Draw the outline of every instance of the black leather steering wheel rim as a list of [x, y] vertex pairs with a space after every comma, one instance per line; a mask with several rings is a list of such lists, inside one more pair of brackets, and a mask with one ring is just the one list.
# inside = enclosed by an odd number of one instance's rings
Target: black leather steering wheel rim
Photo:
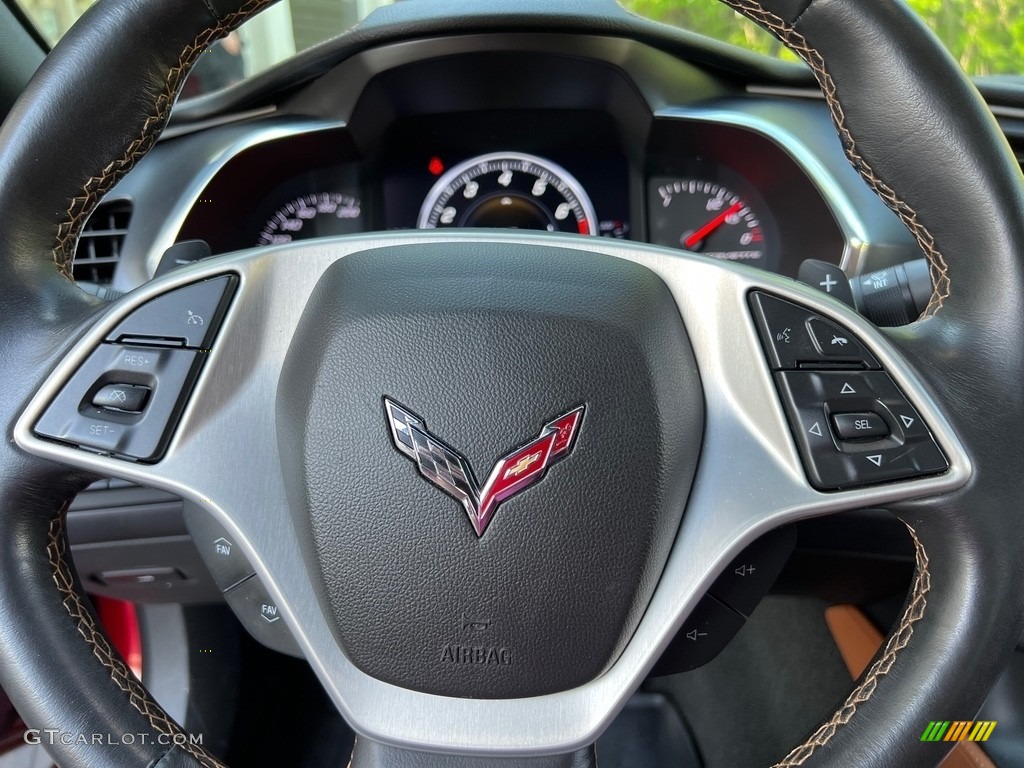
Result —
[[[974, 474], [967, 486], [946, 497], [893, 507], [913, 533], [919, 565], [905, 612], [879, 656], [838, 711], [779, 765], [927, 765], [936, 753], [922, 751], [916, 736], [930, 718], [970, 719], [1019, 635], [1022, 614], [1020, 546], [1024, 526], [1013, 512], [1024, 486], [1020, 439], [1012, 429], [1024, 417], [1024, 401], [1017, 384], [1024, 360], [1012, 341], [1022, 324], [1024, 217], [1021, 174], [997, 126], [973, 87], [919, 21], [900, 3], [852, 3], [841, 0], [779, 0], [769, 3], [725, 1], [770, 30], [806, 60], [821, 83], [850, 161], [914, 234], [931, 264], [935, 293], [922, 321], [889, 334], [944, 406], [972, 458]], [[0, 253], [9, 277], [0, 288], [4, 306], [4, 414], [9, 433], [44, 372], [52, 368], [99, 308], [66, 280], [78, 233], [97, 201], [154, 145], [188, 69], [209, 43], [271, 3], [264, 0], [204, 2], [152, 1], [94, 7], [46, 60], [0, 132], [0, 206], [9, 222], [0, 235]], [[67, 556], [62, 522], [67, 501], [90, 480], [86, 475], [24, 454], [9, 439], [0, 451], [4, 556], [0, 557], [0, 612], [9, 619], [0, 627], [1, 683], [29, 722], [71, 733], [129, 732], [153, 736], [128, 747], [89, 749], [76, 744], [57, 746], [55, 756], [68, 766], [219, 765], [199, 748], [173, 745], [181, 733], [129, 673], [98, 629]], [[78, 95], [74, 117], [60, 114], [64, 94]], [[112, 39], [138, 41], [96, 58]]]

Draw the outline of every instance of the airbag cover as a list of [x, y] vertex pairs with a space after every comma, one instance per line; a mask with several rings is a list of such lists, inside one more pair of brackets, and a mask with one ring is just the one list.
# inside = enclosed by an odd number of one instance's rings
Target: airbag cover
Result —
[[[694, 358], [674, 299], [660, 278], [642, 265], [608, 256], [536, 245], [446, 244], [387, 247], [342, 258], [326, 271], [311, 296], [288, 355], [278, 393], [278, 433], [292, 507], [324, 608], [344, 652], [359, 669], [383, 681], [422, 692], [461, 697], [510, 698], [539, 695], [582, 685], [604, 671], [627, 643], [650, 598], [681, 521], [702, 440], [703, 397]], [[500, 457], [538, 437], [546, 423], [582, 404], [586, 410], [573, 449], [536, 484], [503, 502], [479, 538], [461, 504], [419, 474], [416, 463], [395, 448], [385, 414], [385, 396], [422, 417], [428, 431], [465, 456], [481, 484]]]

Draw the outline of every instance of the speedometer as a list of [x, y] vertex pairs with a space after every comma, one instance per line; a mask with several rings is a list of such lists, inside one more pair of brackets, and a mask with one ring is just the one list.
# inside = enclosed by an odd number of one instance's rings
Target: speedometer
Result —
[[273, 214], [263, 227], [257, 241], [257, 245], [273, 245], [289, 243], [295, 240], [363, 232], [362, 209], [360, 200], [350, 195], [337, 193], [318, 193], [305, 195], [287, 202]]
[[473, 227], [512, 228], [593, 235], [598, 232], [596, 215], [592, 203], [576, 179], [562, 167], [546, 159], [522, 153], [503, 152], [474, 157], [451, 168], [439, 178], [423, 202], [417, 224], [418, 228]]

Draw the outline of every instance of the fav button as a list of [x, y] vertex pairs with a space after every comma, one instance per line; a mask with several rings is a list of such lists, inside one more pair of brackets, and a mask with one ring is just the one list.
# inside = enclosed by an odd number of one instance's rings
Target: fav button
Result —
[[224, 592], [253, 574], [254, 570], [235, 541], [235, 537], [216, 521], [210, 512], [198, 505], [186, 500], [183, 504], [185, 523], [202, 558], [219, 588]]
[[304, 658], [284, 620], [279, 607], [269, 594], [257, 575], [253, 575], [227, 592], [225, 598], [239, 620], [252, 637], [262, 644], [274, 650], [296, 657]]

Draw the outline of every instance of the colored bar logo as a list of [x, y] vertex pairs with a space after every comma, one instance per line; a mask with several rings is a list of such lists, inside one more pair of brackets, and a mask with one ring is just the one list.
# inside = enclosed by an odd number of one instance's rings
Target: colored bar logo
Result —
[[988, 740], [997, 725], [997, 721], [930, 721], [923, 733], [920, 740], [924, 742], [953, 741], [965, 741], [984, 742]]

